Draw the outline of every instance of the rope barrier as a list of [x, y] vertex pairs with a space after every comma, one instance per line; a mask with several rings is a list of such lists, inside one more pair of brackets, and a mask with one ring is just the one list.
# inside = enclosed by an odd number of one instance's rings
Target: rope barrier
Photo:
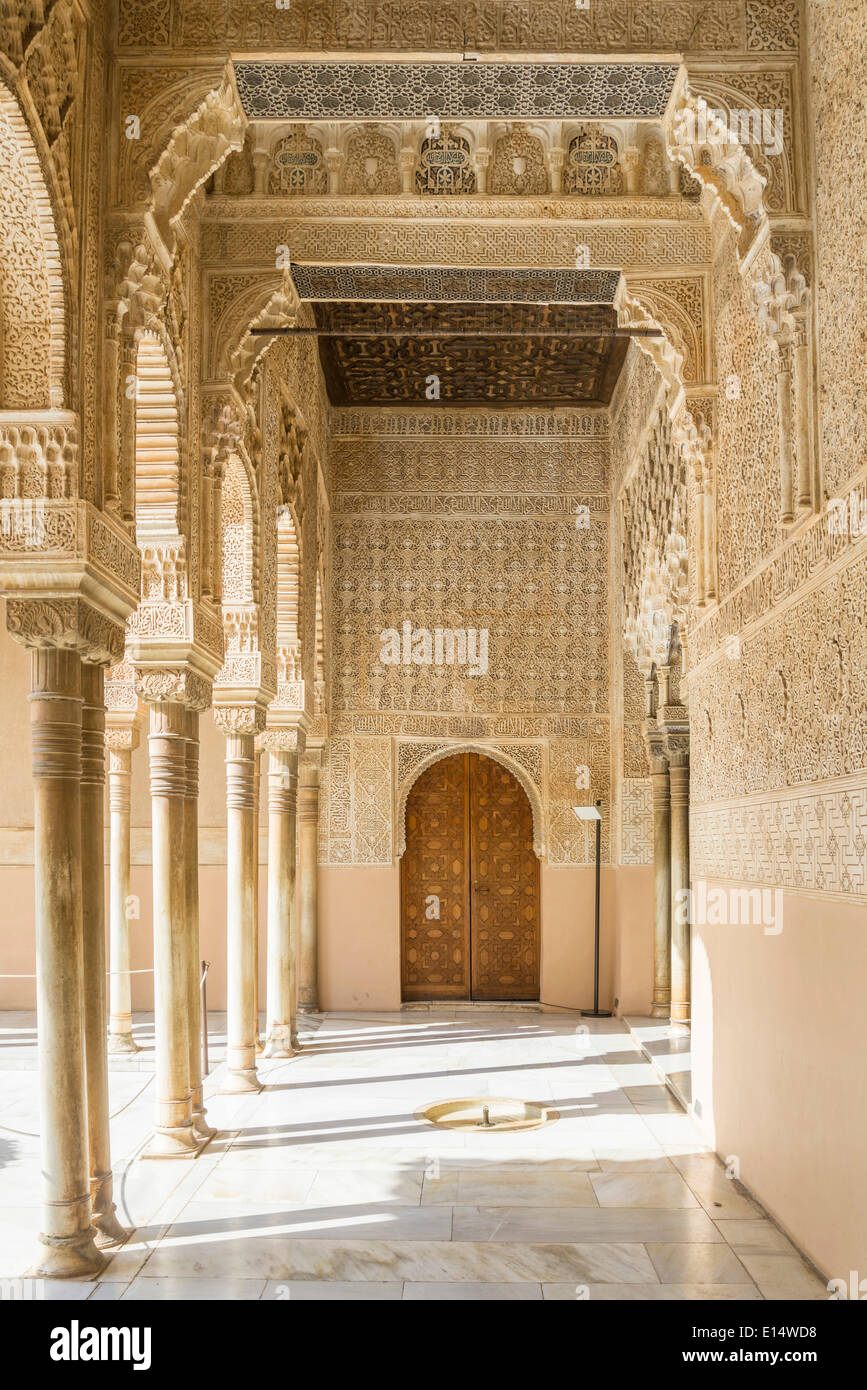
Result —
[[[130, 1099], [109, 1115], [109, 1121], [113, 1120], [122, 1113], [139, 1098], [155, 1078], [152, 1074]], [[40, 1132], [22, 1131], [0, 1124], [0, 1130], [20, 1137], [29, 1137], [40, 1138]]]
[[[154, 968], [142, 968], [142, 969], [114, 971], [105, 971], [106, 976], [117, 976], [125, 974], [156, 973]], [[0, 979], [9, 979], [13, 978], [24, 979], [37, 979], [36, 974], [6, 974], [0, 973]]]

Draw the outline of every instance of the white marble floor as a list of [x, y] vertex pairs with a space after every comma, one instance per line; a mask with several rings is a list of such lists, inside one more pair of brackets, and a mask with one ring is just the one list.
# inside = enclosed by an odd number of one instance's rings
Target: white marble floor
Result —
[[[302, 1054], [290, 1061], [261, 1062], [262, 1093], [244, 1098], [210, 1097], [209, 1118], [221, 1132], [194, 1163], [143, 1160], [135, 1155], [149, 1131], [151, 1088], [141, 1070], [112, 1069], [113, 1140], [120, 1215], [137, 1230], [94, 1282], [43, 1286], [44, 1297], [87, 1299], [680, 1299], [735, 1300], [828, 1298], [824, 1285], [779, 1230], [725, 1173], [619, 1020], [583, 1021], [566, 1013], [441, 1009], [384, 1014], [333, 1014], [305, 1021]], [[30, 1258], [39, 1221], [38, 1143], [9, 1129], [33, 1129], [33, 1074], [14, 1066], [0, 1072], [0, 1277], [19, 1276]], [[487, 1095], [553, 1104], [560, 1118], [540, 1130], [522, 1133], [470, 1133], [437, 1129], [416, 1117], [416, 1110], [440, 1100]], [[0, 1022], [0, 1043], [18, 1055], [8, 1013]]]

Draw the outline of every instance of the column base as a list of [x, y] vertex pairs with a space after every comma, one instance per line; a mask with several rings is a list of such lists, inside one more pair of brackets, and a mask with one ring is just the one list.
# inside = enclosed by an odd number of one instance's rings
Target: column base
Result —
[[319, 1014], [319, 1007], [317, 1003], [298, 1002], [297, 1011], [303, 1014]]
[[99, 1250], [119, 1247], [125, 1244], [131, 1235], [133, 1231], [124, 1227], [119, 1220], [113, 1205], [110, 1211], [94, 1215], [93, 1224], [96, 1232], [95, 1243]]
[[111, 1055], [132, 1055], [141, 1050], [135, 1041], [131, 1033], [115, 1034], [109, 1033], [107, 1040], [107, 1052]]
[[290, 1028], [286, 1025], [274, 1025], [267, 1036], [265, 1047], [265, 1056], [269, 1058], [289, 1058], [295, 1055], [297, 1039], [293, 1039]]
[[672, 1023], [684, 1024], [688, 1025], [690, 1022], [690, 1007], [689, 1003], [675, 1003], [671, 1005], [670, 1019]]
[[94, 1241], [94, 1234], [92, 1230], [70, 1237], [50, 1237], [40, 1234], [39, 1249], [35, 1262], [25, 1273], [27, 1278], [88, 1279], [96, 1277], [107, 1265], [107, 1257], [98, 1250]]
[[671, 1007], [668, 1001], [658, 1001], [654, 1000], [651, 1006], [649, 1017], [654, 1018], [662, 1018], [669, 1019]]
[[191, 1159], [197, 1157], [210, 1138], [199, 1138], [192, 1125], [177, 1128], [155, 1129], [151, 1139], [140, 1156], [146, 1159]]
[[261, 1092], [263, 1085], [254, 1069], [240, 1071], [228, 1071], [219, 1089], [219, 1094], [226, 1095], [251, 1094]]
[[206, 1143], [210, 1141], [219, 1132], [216, 1128], [209, 1125], [206, 1119], [206, 1111], [194, 1112], [193, 1121], [193, 1130], [195, 1135]]

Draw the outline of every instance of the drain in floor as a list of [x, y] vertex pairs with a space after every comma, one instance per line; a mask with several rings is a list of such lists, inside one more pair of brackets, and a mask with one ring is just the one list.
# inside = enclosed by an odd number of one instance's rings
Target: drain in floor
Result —
[[472, 1097], [436, 1103], [416, 1112], [416, 1117], [440, 1127], [482, 1132], [530, 1130], [545, 1126], [560, 1117], [555, 1109], [521, 1100], [486, 1097]]

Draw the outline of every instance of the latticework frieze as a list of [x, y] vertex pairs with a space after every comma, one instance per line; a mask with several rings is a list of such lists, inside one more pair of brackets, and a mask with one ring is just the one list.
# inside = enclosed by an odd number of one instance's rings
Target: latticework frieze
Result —
[[[241, 266], [262, 271], [274, 269], [280, 245], [288, 247], [292, 261], [378, 262], [387, 265], [495, 267], [532, 264], [543, 268], [575, 264], [577, 244], [588, 247], [590, 265], [607, 269], [707, 265], [711, 248], [707, 228], [691, 223], [651, 223], [647, 225], [590, 224], [571, 213], [568, 220], [552, 222], [549, 217], [518, 226], [508, 220], [480, 220], [480, 210], [460, 221], [452, 213], [439, 221], [402, 221], [398, 199], [395, 215], [372, 217], [369, 208], [356, 210], [355, 217], [339, 218], [329, 210], [328, 217], [269, 216], [269, 220], [252, 220], [250, 216], [203, 223], [202, 256], [207, 265]], [[526, 206], [519, 215], [527, 218]]]
[[847, 775], [867, 766], [867, 627], [863, 599], [867, 577], [867, 557], [862, 543], [849, 566], [831, 572], [821, 585], [812, 588], [753, 629], [733, 636], [714, 661], [693, 671], [689, 679], [695, 798], [705, 801]]
[[235, 59], [234, 72], [239, 98], [249, 119], [285, 120], [426, 119], [433, 111], [446, 120], [469, 120], [483, 111], [488, 117], [508, 119], [563, 118], [587, 120], [660, 118], [665, 114], [677, 73], [676, 64], [649, 61], [638, 64], [503, 62], [431, 62], [422, 64], [409, 62], [266, 60]]
[[340, 448], [339, 439], [450, 439], [459, 437], [476, 440], [487, 439], [569, 440], [574, 439], [605, 440], [610, 432], [608, 411], [601, 409], [571, 410], [567, 409], [547, 410], [529, 407], [519, 412], [510, 411], [498, 412], [443, 406], [436, 410], [408, 410], [333, 408], [328, 411], [329, 433], [334, 448]]
[[518, 442], [479, 440], [469, 452], [461, 441], [386, 441], [345, 440], [339, 437], [332, 440], [330, 450], [333, 485], [340, 510], [353, 510], [365, 494], [375, 497], [391, 493], [419, 496], [429, 494], [432, 501], [451, 493], [470, 501], [508, 504], [514, 495], [526, 495], [528, 475], [532, 478], [535, 495], [559, 498], [567, 508], [574, 493], [607, 494], [607, 448], [604, 441]]
[[832, 786], [795, 790], [767, 797], [752, 797], [738, 805], [692, 806], [690, 832], [690, 862], [693, 881], [700, 878], [725, 880], [841, 895], [867, 903], [867, 788], [862, 777]]

